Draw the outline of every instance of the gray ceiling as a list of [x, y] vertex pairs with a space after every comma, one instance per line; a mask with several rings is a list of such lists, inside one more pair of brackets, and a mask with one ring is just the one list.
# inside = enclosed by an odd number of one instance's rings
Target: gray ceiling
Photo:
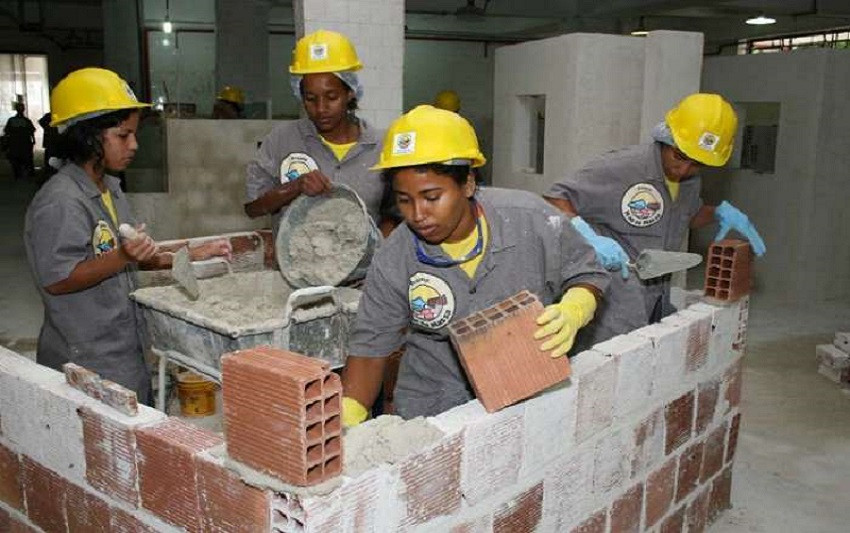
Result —
[[[706, 53], [716, 52], [719, 47], [743, 39], [850, 27], [850, 0], [488, 0], [474, 0], [477, 14], [469, 15], [457, 9], [466, 7], [470, 0], [406, 0], [408, 33], [451, 34], [469, 37], [477, 35], [514, 40], [543, 37], [571, 31], [595, 31], [615, 33], [627, 33], [641, 25], [649, 29], [667, 29], [703, 32], [706, 36]], [[757, 27], [744, 24], [745, 20], [761, 12], [778, 19], [776, 24]]]

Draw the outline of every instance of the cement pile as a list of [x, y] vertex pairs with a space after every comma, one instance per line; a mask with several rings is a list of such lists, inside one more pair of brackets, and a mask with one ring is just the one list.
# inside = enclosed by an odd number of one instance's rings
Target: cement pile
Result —
[[200, 299], [193, 301], [177, 286], [154, 287], [143, 290], [147, 298], [154, 299], [164, 307], [184, 312], [191, 311], [199, 315], [239, 328], [260, 324], [269, 320], [283, 319], [286, 302], [292, 290], [277, 272], [271, 271], [232, 274], [205, 280], [199, 280]]
[[344, 280], [357, 266], [363, 255], [370, 229], [366, 217], [358, 204], [342, 198], [332, 198], [311, 209], [300, 224], [292, 229], [289, 238], [289, 262], [288, 277], [304, 279], [309, 285], [336, 285]]
[[345, 460], [343, 475], [354, 477], [360, 473], [385, 463], [393, 464], [439, 440], [444, 435], [441, 430], [427, 422], [425, 418], [420, 417], [406, 421], [397, 416], [386, 415], [347, 430], [344, 438]]

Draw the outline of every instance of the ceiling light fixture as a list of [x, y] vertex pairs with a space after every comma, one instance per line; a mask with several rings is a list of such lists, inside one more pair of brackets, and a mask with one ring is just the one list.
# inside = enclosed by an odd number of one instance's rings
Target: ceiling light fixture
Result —
[[638, 26], [629, 35], [636, 36], [645, 36], [649, 33], [644, 24], [644, 18], [640, 17]]
[[766, 16], [762, 13], [756, 17], [750, 18], [746, 20], [746, 24], [751, 25], [768, 25], [776, 23], [776, 19], [771, 17]]
[[167, 34], [171, 34], [173, 29], [172, 24], [170, 20], [170, 11], [169, 0], [166, 0], [166, 11], [165, 18], [162, 25], [162, 31]]

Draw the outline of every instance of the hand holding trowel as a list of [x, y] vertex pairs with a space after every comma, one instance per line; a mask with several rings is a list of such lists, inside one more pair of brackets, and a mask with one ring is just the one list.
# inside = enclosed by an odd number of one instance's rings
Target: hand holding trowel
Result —
[[[172, 276], [185, 291], [190, 299], [194, 301], [198, 299], [200, 295], [200, 290], [191, 263], [188, 246], [184, 246], [174, 253], [172, 259], [171, 272]], [[123, 238], [132, 241], [144, 236], [144, 233], [141, 233], [130, 225], [125, 223], [119, 226], [119, 232]]]

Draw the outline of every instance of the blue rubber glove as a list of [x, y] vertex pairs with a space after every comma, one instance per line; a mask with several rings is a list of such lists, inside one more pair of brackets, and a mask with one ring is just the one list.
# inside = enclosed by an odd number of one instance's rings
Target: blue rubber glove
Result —
[[576, 216], [571, 219], [571, 224], [585, 239], [594, 249], [598, 259], [602, 265], [606, 270], [613, 271], [620, 270], [623, 279], [627, 279], [629, 275], [628, 264], [629, 260], [628, 256], [618, 242], [611, 238], [600, 236], [580, 217]]
[[715, 218], [720, 226], [715, 241], [719, 241], [725, 238], [730, 229], [734, 229], [747, 238], [751, 245], [755, 254], [760, 257], [766, 252], [766, 247], [761, 237], [754, 226], [745, 214], [733, 206], [728, 201], [724, 201], [715, 208]]

